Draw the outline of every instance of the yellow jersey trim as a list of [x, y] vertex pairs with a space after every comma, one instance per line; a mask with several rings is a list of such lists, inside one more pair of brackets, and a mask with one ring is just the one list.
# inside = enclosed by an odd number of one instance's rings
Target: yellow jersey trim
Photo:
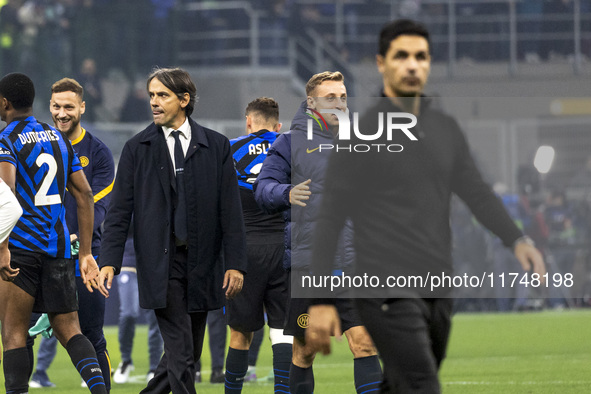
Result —
[[84, 128], [80, 128], [82, 129], [81, 135], [70, 143], [73, 145], [76, 145], [78, 143], [84, 138], [86, 131]]
[[101, 191], [94, 196], [94, 200], [95, 204], [97, 202], [107, 195], [112, 191], [114, 184], [114, 180], [111, 184]]

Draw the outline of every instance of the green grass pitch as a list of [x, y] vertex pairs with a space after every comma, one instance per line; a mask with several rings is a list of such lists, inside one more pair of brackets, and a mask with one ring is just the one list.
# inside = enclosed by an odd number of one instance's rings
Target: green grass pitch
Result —
[[[574, 311], [503, 314], [459, 314], [454, 317], [448, 353], [440, 374], [444, 394], [461, 393], [588, 393], [591, 386], [591, 310], [574, 310]], [[316, 393], [323, 394], [340, 393], [354, 393], [352, 359], [345, 340], [335, 344], [333, 354], [327, 357], [318, 356], [315, 363]], [[80, 380], [69, 361], [65, 350], [60, 348], [56, 359], [48, 372], [51, 379], [58, 387], [50, 389], [31, 389], [31, 392], [68, 393], [83, 393], [88, 391], [80, 386]], [[138, 327], [133, 355], [136, 370], [132, 374], [133, 383], [113, 386], [112, 393], [138, 393], [145, 385], [145, 375], [147, 371], [147, 327]], [[272, 363], [270, 344], [266, 337], [257, 366], [258, 383], [246, 383], [243, 393], [273, 393], [273, 385], [260, 379], [270, 372]], [[206, 345], [203, 357], [204, 383], [196, 385], [199, 393], [223, 393], [223, 385], [209, 385], [210, 356]], [[106, 332], [114, 369], [119, 361], [116, 327], [107, 327]], [[0, 373], [0, 383], [3, 390], [3, 377]]]

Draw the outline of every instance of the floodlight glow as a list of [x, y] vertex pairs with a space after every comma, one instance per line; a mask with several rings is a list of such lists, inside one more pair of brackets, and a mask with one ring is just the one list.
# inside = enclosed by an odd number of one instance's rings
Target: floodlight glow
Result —
[[534, 160], [534, 165], [538, 172], [542, 174], [546, 174], [550, 171], [555, 155], [555, 151], [553, 147], [549, 146], [540, 146], [537, 151]]

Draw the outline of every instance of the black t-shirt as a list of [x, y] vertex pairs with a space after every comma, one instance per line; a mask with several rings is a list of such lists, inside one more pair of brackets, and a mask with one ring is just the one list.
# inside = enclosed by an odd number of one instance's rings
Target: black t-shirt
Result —
[[253, 191], [246, 188], [240, 187], [240, 193], [243, 211], [243, 216], [246, 229], [246, 237], [247, 243], [283, 243], [284, 235], [285, 222], [281, 213], [270, 215], [263, 212], [259, 207], [255, 201]]

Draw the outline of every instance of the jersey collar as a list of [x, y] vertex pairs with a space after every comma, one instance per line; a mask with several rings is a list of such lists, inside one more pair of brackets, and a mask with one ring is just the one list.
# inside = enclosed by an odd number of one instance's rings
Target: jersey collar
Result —
[[86, 132], [87, 131], [83, 128], [80, 129], [82, 130], [80, 136], [71, 142], [72, 145], [76, 145], [78, 143], [84, 138]]

